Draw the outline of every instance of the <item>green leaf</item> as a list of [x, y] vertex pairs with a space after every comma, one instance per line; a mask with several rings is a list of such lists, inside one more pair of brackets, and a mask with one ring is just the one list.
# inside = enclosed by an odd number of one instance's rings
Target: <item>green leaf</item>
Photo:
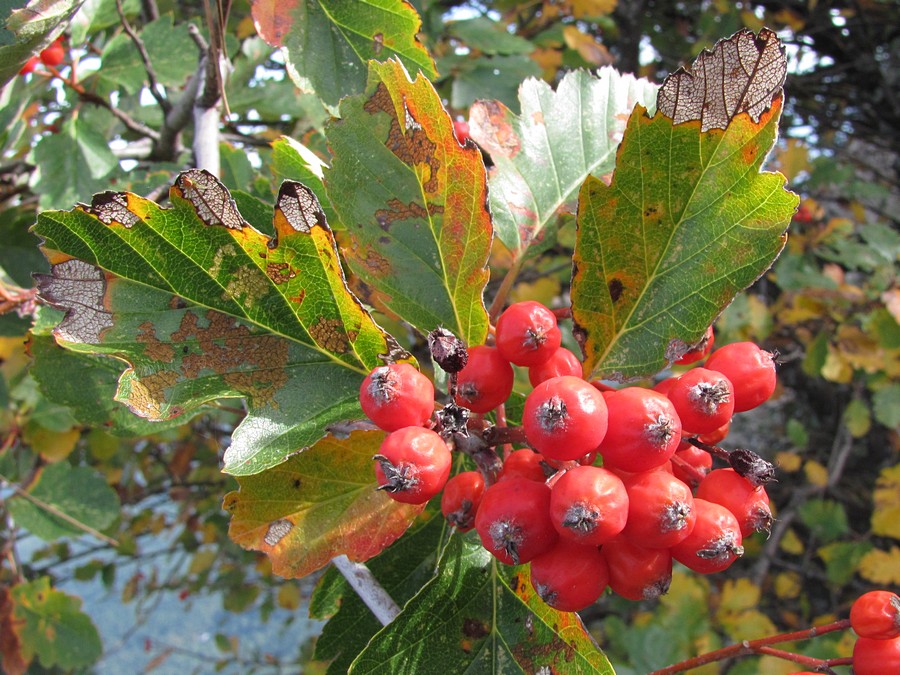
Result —
[[534, 44], [521, 36], [509, 33], [503, 24], [483, 16], [470, 19], [455, 21], [447, 25], [447, 32], [462, 41], [468, 48], [488, 54], [526, 54], [532, 52], [535, 48]]
[[84, 353], [113, 355], [131, 364], [120, 379], [117, 397], [138, 414], [150, 420], [170, 419], [220, 397], [247, 397], [250, 413], [235, 431], [225, 455], [225, 471], [236, 475], [260, 472], [322, 437], [327, 425], [342, 419], [362, 417], [357, 392], [364, 375], [381, 362], [407, 357], [391, 337], [382, 331], [346, 287], [333, 237], [312, 193], [297, 183], [284, 183], [275, 206], [275, 238], [269, 238], [246, 224], [226, 189], [206, 171], [193, 170], [180, 174], [169, 194], [174, 207], [165, 209], [132, 193], [104, 193], [72, 211], [42, 213], [33, 231], [46, 240], [43, 249], [52, 265], [52, 274], [38, 278], [43, 299], [67, 314], [54, 333], [58, 343]]
[[17, 75], [21, 68], [29, 58], [48, 46], [64, 31], [67, 24], [78, 10], [85, 0], [35, 0], [31, 2], [16, 2], [16, 8], [8, 14], [8, 18], [0, 15], [0, 88]]
[[489, 323], [482, 296], [489, 277], [487, 265], [492, 235], [485, 174], [480, 152], [472, 145], [460, 146], [455, 137], [451, 121], [431, 83], [420, 75], [413, 83], [398, 60], [382, 64], [372, 62], [370, 83], [366, 94], [345, 99], [341, 104], [341, 119], [331, 123], [326, 132], [334, 157], [331, 169], [326, 171], [325, 184], [332, 202], [347, 229], [350, 245], [343, 251], [349, 266], [369, 292], [363, 299], [403, 319], [425, 334], [441, 324], [472, 345], [484, 343]]
[[840, 502], [823, 499], [812, 499], [802, 504], [799, 510], [800, 518], [803, 523], [817, 539], [825, 543], [834, 541], [849, 531], [849, 524], [845, 508]]
[[13, 604], [13, 629], [19, 639], [24, 660], [29, 663], [35, 656], [44, 668], [58, 667], [67, 670], [88, 666], [98, 659], [103, 651], [99, 635], [90, 618], [81, 611], [82, 600], [51, 588], [49, 577], [42, 577], [34, 581], [12, 587], [11, 594]]
[[403, 504], [378, 491], [372, 459], [384, 437], [382, 431], [355, 431], [346, 440], [329, 436], [280, 465], [257, 475], [237, 478], [241, 490], [225, 495], [223, 507], [233, 515], [228, 536], [244, 548], [261, 551], [269, 555], [274, 573], [286, 578], [301, 578], [321, 568], [337, 555], [345, 554], [353, 561], [364, 561], [379, 553], [404, 533], [424, 506]]
[[70, 205], [80, 198], [102, 189], [108, 184], [107, 178], [118, 166], [118, 161], [110, 149], [108, 139], [81, 116], [67, 119], [59, 133], [44, 136], [33, 149], [34, 159], [40, 170], [39, 176], [32, 189], [40, 195], [40, 207], [45, 208], [61, 208]]
[[556, 612], [541, 601], [529, 581], [527, 567], [505, 568], [471, 537], [452, 537], [442, 557], [436, 577], [408, 602], [399, 616], [375, 636], [354, 662], [349, 672], [354, 674], [396, 672], [437, 673], [455, 672], [530, 673], [544, 672], [587, 673], [614, 673], [611, 665], [585, 629], [577, 614]]
[[[56, 510], [97, 531], [103, 531], [118, 518], [120, 506], [118, 496], [101, 475], [87, 467], [74, 467], [65, 462], [59, 462], [42, 468], [27, 491], [31, 496]], [[84, 535], [85, 531], [20, 495], [7, 500], [6, 504], [17, 525], [26, 529], [42, 539], [52, 541], [61, 537]]]
[[477, 59], [466, 58], [454, 68], [454, 76], [451, 89], [450, 104], [453, 109], [466, 109], [478, 99], [490, 98], [495, 99], [509, 106], [515, 106], [518, 84], [529, 78], [541, 77], [541, 69], [535, 61], [526, 55], [512, 54], [482, 57]]
[[315, 193], [330, 225], [336, 231], [344, 228], [332, 206], [325, 189], [324, 180], [324, 172], [327, 166], [316, 154], [294, 139], [287, 137], [281, 137], [272, 144], [272, 170], [275, 176], [283, 180], [293, 180], [303, 183]]
[[900, 428], [900, 384], [894, 383], [883, 387], [877, 390], [873, 395], [873, 407], [875, 419], [886, 427], [895, 429]]
[[567, 73], [554, 92], [545, 81], [528, 78], [519, 88], [521, 115], [516, 115], [498, 101], [479, 100], [471, 108], [469, 121], [472, 138], [490, 155], [494, 165], [490, 178], [490, 202], [497, 235], [517, 256], [555, 220], [560, 212], [573, 212], [579, 188], [589, 175], [600, 177], [611, 172], [615, 164], [615, 152], [624, 132], [628, 115], [637, 102], [654, 108], [657, 87], [646, 80], [620, 74], [610, 67], [603, 67], [597, 76], [581, 70]]
[[[310, 615], [321, 620], [329, 619], [315, 643], [315, 659], [329, 661], [328, 675], [340, 675], [346, 673], [354, 659], [366, 646], [372, 637], [383, 627], [335, 567], [330, 567], [320, 580], [310, 602]], [[439, 553], [446, 541], [448, 526], [438, 510], [433, 509], [431, 513], [426, 511], [405, 535], [379, 555], [367, 562], [367, 566], [392, 599], [402, 607], [434, 576]]]
[[869, 542], [834, 542], [818, 549], [817, 553], [826, 564], [826, 574], [829, 582], [837, 586], [843, 586], [852, 580], [858, 568], [860, 561], [875, 547]]
[[282, 48], [289, 74], [297, 86], [303, 91], [316, 93], [327, 105], [336, 106], [343, 96], [359, 93], [365, 88], [368, 60], [398, 58], [413, 72], [421, 70], [427, 78], [434, 79], [437, 75], [432, 58], [416, 38], [422, 22], [413, 6], [404, 0], [364, 0], [350, 4], [339, 0], [300, 0], [291, 4], [273, 0], [258, 0], [252, 3], [251, 10], [258, 33], [272, 46]]
[[774, 142], [782, 104], [779, 97], [757, 125], [746, 114], [734, 118], [725, 130], [700, 131], [698, 121], [675, 124], [661, 113], [650, 119], [639, 105], [632, 114], [618, 155], [616, 172], [609, 186], [591, 176], [580, 191], [572, 292], [574, 330], [585, 354], [585, 372], [590, 376], [623, 380], [655, 374], [697, 342], [725, 306], [769, 268], [787, 241], [785, 232], [799, 198], [785, 189], [783, 175], [758, 171]]

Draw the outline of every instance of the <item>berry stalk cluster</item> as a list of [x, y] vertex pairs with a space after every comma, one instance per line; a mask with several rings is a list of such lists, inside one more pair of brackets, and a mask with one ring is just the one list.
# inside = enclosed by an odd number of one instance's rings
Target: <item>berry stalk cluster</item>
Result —
[[[498, 319], [492, 345], [467, 346], [443, 328], [430, 333], [428, 341], [434, 361], [449, 374], [449, 404], [437, 406], [432, 380], [409, 364], [389, 364], [374, 369], [361, 384], [360, 403], [369, 419], [388, 433], [374, 459], [378, 486], [397, 501], [422, 504], [442, 493], [442, 513], [458, 531], [476, 530], [485, 548], [506, 565], [530, 564], [531, 581], [544, 601], [560, 611], [578, 611], [595, 602], [607, 588], [630, 600], [653, 599], [668, 590], [674, 560], [703, 575], [726, 570], [743, 552], [742, 540], [756, 531], [768, 531], [772, 517], [764, 484], [772, 478], [773, 466], [748, 450], [726, 451], [717, 445], [727, 434], [733, 414], [759, 406], [771, 396], [776, 384], [774, 357], [748, 341], [727, 345], [713, 352], [712, 331], [680, 363], [707, 362], [649, 388], [633, 386], [617, 389], [584, 379], [581, 360], [562, 345], [556, 314], [540, 303], [528, 301], [511, 304]], [[525, 401], [521, 426], [505, 426], [504, 407], [513, 390], [515, 367], [527, 368], [532, 389]], [[450, 477], [453, 450], [469, 455], [479, 468]], [[713, 455], [730, 464], [713, 470]], [[483, 417], [494, 412], [495, 425]]]

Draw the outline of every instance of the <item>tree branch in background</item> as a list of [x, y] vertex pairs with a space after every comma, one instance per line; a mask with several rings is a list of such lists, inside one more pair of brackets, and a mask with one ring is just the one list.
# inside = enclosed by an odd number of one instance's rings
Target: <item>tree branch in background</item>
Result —
[[160, 84], [153, 67], [148, 53], [143, 42], [134, 30], [128, 21], [123, 9], [122, 0], [116, 0], [116, 7], [124, 30], [134, 44], [140, 55], [148, 80], [149, 89], [151, 94], [157, 102], [166, 115], [172, 107], [165, 94], [165, 90]]

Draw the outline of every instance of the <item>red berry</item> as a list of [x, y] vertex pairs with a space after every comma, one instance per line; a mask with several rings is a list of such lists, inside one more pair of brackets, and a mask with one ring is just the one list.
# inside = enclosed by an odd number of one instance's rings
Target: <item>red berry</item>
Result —
[[883, 640], [863, 637], [858, 637], [854, 645], [853, 652], [853, 675], [886, 675], [900, 672], [900, 637]]
[[725, 570], [744, 552], [742, 545], [742, 537], [738, 521], [730, 511], [721, 505], [695, 498], [694, 509], [696, 516], [695, 526], [689, 535], [671, 548], [673, 558], [690, 569], [701, 574], [708, 574]]
[[393, 431], [410, 426], [421, 426], [430, 419], [434, 410], [434, 388], [429, 378], [408, 363], [396, 363], [375, 368], [363, 381], [360, 387], [360, 405], [369, 419], [385, 431]]
[[853, 603], [850, 613], [851, 628], [861, 637], [882, 640], [892, 639], [900, 636], [900, 598], [897, 594], [883, 590], [869, 591], [862, 595]]
[[762, 531], [769, 532], [773, 521], [768, 495], [762, 486], [755, 486], [731, 468], [713, 470], [702, 480], [697, 489], [696, 497], [724, 506], [737, 518], [742, 536], [747, 537], [753, 533]]
[[40, 58], [37, 56], [31, 56], [26, 62], [19, 71], [19, 75], [23, 76], [32, 73], [40, 62]]
[[693, 506], [694, 501], [690, 488], [671, 474], [663, 471], [652, 471], [637, 474], [624, 482], [629, 499], [629, 512], [623, 535], [633, 543], [649, 548], [668, 548], [681, 541], [689, 535], [694, 528], [696, 516]]
[[555, 544], [559, 537], [549, 517], [550, 489], [545, 484], [520, 477], [513, 477], [494, 484], [485, 491], [475, 519], [475, 526], [484, 547], [504, 564], [514, 565], [529, 562]]
[[708, 433], [698, 435], [697, 439], [709, 445], [717, 445], [726, 438], [730, 430], [731, 420], [728, 420], [726, 423], [713, 431]]
[[452, 459], [451, 452], [442, 438], [435, 432], [422, 427], [410, 426], [393, 432], [387, 435], [381, 445], [378, 454], [374, 456], [376, 477], [380, 490], [384, 490], [396, 501], [414, 504], [423, 504], [436, 495], [443, 489], [448, 480]]
[[574, 353], [563, 347], [559, 347], [546, 361], [538, 365], [529, 367], [529, 381], [533, 387], [551, 378], [565, 375], [578, 377], [582, 376], [582, 363]]
[[513, 304], [502, 313], [497, 322], [495, 335], [497, 348], [506, 360], [520, 366], [535, 366], [547, 361], [560, 345], [561, 339], [561, 332], [558, 327], [556, 318], [552, 311], [537, 301], [524, 301]]
[[697, 487], [705, 476], [710, 472], [713, 462], [712, 456], [707, 452], [683, 440], [671, 461], [674, 475], [693, 489]]
[[58, 40], [40, 52], [39, 57], [41, 62], [47, 66], [55, 67], [65, 62], [66, 52], [64, 45]]
[[712, 432], [730, 420], [734, 410], [734, 390], [732, 384], [727, 377], [718, 372], [699, 367], [686, 372], [673, 383], [667, 394], [674, 406], [681, 421], [685, 434], [702, 434]]
[[502, 480], [517, 476], [542, 483], [555, 473], [555, 469], [547, 463], [542, 455], [528, 448], [523, 448], [512, 452], [503, 462], [503, 467], [497, 479]]
[[694, 363], [703, 359], [711, 352], [714, 344], [714, 335], [712, 326], [709, 326], [703, 338], [680, 358], [674, 362], [678, 365], [686, 365]]
[[724, 374], [734, 386], [734, 412], [743, 412], [756, 407], [770, 398], [775, 389], [777, 380], [773, 355], [751, 342], [739, 342], [726, 345], [713, 352], [705, 364], [706, 368]]
[[464, 532], [471, 530], [474, 526], [475, 517], [485, 489], [484, 479], [481, 473], [477, 471], [466, 471], [458, 474], [449, 479], [444, 488], [441, 500], [441, 511], [447, 521], [459, 531]]
[[529, 445], [550, 459], [565, 460], [576, 460], [597, 448], [607, 431], [608, 418], [606, 405], [600, 392], [580, 377], [562, 376], [545, 381], [532, 390], [525, 402], [522, 425]]
[[496, 348], [482, 345], [468, 348], [468, 364], [458, 373], [456, 403], [476, 413], [487, 413], [506, 401], [512, 391], [514, 380], [514, 371], [509, 362], [501, 356]]
[[539, 595], [546, 604], [560, 611], [579, 611], [594, 603], [600, 596], [608, 584], [609, 572], [607, 564], [599, 550], [593, 546], [585, 546], [561, 539], [550, 549], [533, 560], [530, 567], [531, 581]]
[[599, 449], [604, 461], [604, 465], [630, 472], [641, 472], [662, 465], [675, 453], [681, 438], [681, 423], [671, 401], [661, 394], [648, 389], [637, 387], [627, 387], [604, 396], [610, 419], [615, 421], [608, 428]]
[[460, 145], [465, 145], [470, 137], [470, 130], [468, 122], [464, 120], [454, 120], [453, 123], [454, 132]]
[[672, 576], [672, 557], [669, 549], [651, 549], [640, 546], [623, 537], [619, 537], [603, 545], [602, 552], [608, 564], [610, 576], [609, 585], [614, 592], [627, 599], [636, 601], [656, 599], [668, 591]]
[[619, 534], [625, 526], [628, 513], [628, 496], [621, 479], [606, 469], [590, 466], [577, 466], [565, 472], [554, 484], [551, 491], [550, 508], [550, 517], [561, 538], [569, 539], [583, 545], [599, 546]]

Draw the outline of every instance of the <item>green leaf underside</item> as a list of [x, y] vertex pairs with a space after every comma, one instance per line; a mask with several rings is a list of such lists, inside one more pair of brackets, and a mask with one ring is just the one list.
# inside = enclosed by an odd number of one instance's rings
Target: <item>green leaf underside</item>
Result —
[[349, 672], [354, 674], [394, 672], [399, 673], [535, 673], [544, 671], [569, 674], [600, 673], [612, 675], [613, 669], [585, 629], [577, 614], [558, 612], [543, 603], [530, 583], [527, 566], [511, 568], [501, 565], [481, 545], [476, 536], [454, 536], [444, 552], [435, 577], [403, 609], [400, 615], [373, 638], [366, 649], [356, 658]]
[[10, 592], [13, 603], [13, 628], [20, 640], [22, 655], [26, 662], [30, 662], [35, 656], [44, 668], [60, 667], [66, 671], [92, 664], [102, 654], [102, 646], [98, 632], [88, 616], [81, 611], [82, 600], [51, 588], [49, 578], [43, 577], [32, 582], [16, 585]]
[[286, 578], [304, 577], [327, 564], [334, 557], [345, 553], [353, 561], [364, 561], [376, 555], [402, 535], [425, 506], [402, 504], [376, 488], [373, 458], [385, 434], [380, 431], [356, 431], [343, 439], [327, 436], [301, 453], [259, 475], [239, 477], [240, 490], [225, 495], [223, 507], [233, 515], [228, 536], [244, 548], [261, 551], [269, 555], [274, 573]]
[[521, 115], [516, 115], [498, 101], [477, 101], [471, 108], [469, 121], [472, 138], [490, 155], [494, 163], [490, 176], [490, 204], [498, 237], [512, 252], [522, 252], [563, 211], [573, 212], [579, 188], [588, 176], [600, 177], [611, 172], [615, 164], [615, 152], [624, 132], [629, 113], [637, 103], [654, 109], [657, 86], [646, 80], [620, 74], [611, 67], [603, 67], [597, 76], [582, 70], [567, 73], [554, 92], [545, 81], [529, 78], [519, 88]]
[[485, 173], [481, 155], [473, 145], [460, 146], [453, 133], [451, 121], [430, 81], [420, 76], [413, 83], [400, 62], [372, 63], [368, 93], [342, 100], [341, 117], [325, 130], [334, 155], [332, 167], [325, 174], [325, 186], [350, 239], [342, 252], [358, 281], [354, 289], [364, 300], [412, 324], [425, 334], [441, 324], [473, 345], [485, 342], [489, 323], [482, 295], [489, 276], [487, 265], [492, 235]]
[[[28, 491], [34, 497], [96, 530], [102, 531], [114, 522], [119, 514], [119, 501], [115, 492], [100, 474], [87, 467], [74, 467], [63, 462], [43, 468]], [[82, 535], [85, 531], [18, 495], [5, 502], [16, 523], [46, 541], [52, 541], [61, 537]]]
[[574, 330], [585, 354], [585, 375], [621, 380], [653, 375], [696, 343], [730, 300], [767, 270], [786, 243], [786, 230], [799, 198], [784, 188], [785, 178], [779, 174], [758, 171], [775, 141], [782, 100], [779, 96], [756, 124], [745, 113], [735, 117], [724, 131], [716, 129], [701, 133], [697, 121], [675, 125], [661, 113], [650, 119], [639, 105], [632, 114], [618, 156], [611, 185], [590, 177], [580, 191], [572, 289]]
[[192, 170], [180, 175], [170, 193], [173, 207], [166, 209], [131, 193], [96, 194], [92, 206], [42, 214], [33, 230], [45, 240], [43, 248], [52, 265], [52, 273], [39, 279], [42, 298], [68, 313], [54, 332], [58, 342], [79, 352], [113, 355], [131, 364], [120, 380], [117, 397], [139, 415], [152, 420], [169, 419], [219, 397], [247, 397], [250, 414], [235, 431], [225, 457], [225, 471], [236, 474], [255, 473], [282, 461], [286, 456], [321, 438], [328, 423], [359, 416], [358, 387], [365, 374], [385, 359], [406, 357], [347, 289], [332, 236], [311, 193], [297, 183], [284, 183], [274, 212], [276, 237], [272, 240], [245, 224], [226, 189], [207, 172]]
[[413, 73], [420, 70], [432, 80], [437, 74], [432, 58], [416, 37], [422, 23], [413, 6], [404, 0], [365, 0], [349, 3], [338, 0], [256, 0], [251, 8], [257, 31], [270, 45], [282, 48], [289, 75], [301, 91], [314, 91], [327, 105], [336, 106], [343, 96], [360, 93], [366, 85], [367, 62], [372, 59], [399, 58]]
[[14, 9], [4, 21], [0, 21], [0, 78], [0, 88], [15, 77], [28, 59], [50, 45], [54, 38], [63, 32], [66, 26], [82, 5], [84, 0], [57, 0], [53, 2], [33, 3], [29, 6], [24, 0], [13, 3]]
[[[328, 675], [345, 675], [353, 660], [383, 627], [336, 568], [330, 567], [317, 585], [310, 603], [310, 616], [328, 621], [316, 641], [314, 659], [329, 661]], [[446, 545], [450, 527], [436, 507], [430, 511], [425, 511], [403, 537], [377, 556], [365, 564], [394, 601], [402, 607], [434, 576], [440, 551]]]

